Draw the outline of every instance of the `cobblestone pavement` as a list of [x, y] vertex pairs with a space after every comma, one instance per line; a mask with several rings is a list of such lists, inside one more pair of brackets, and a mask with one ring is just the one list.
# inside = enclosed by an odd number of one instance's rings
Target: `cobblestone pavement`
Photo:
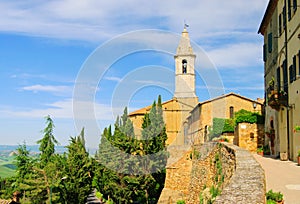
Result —
[[282, 161], [268, 157], [264, 157], [254, 154], [255, 159], [260, 163], [262, 167], [265, 171], [266, 181], [266, 190], [268, 191], [271, 189], [276, 192], [280, 191], [284, 196], [284, 204], [300, 204], [300, 166], [297, 165], [297, 163], [289, 161]]

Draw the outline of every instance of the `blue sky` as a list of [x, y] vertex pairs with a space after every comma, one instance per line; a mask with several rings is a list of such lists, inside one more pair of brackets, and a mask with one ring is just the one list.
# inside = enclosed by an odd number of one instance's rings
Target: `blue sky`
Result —
[[[28, 144], [35, 144], [42, 136], [41, 131], [45, 126], [44, 116], [49, 115], [53, 118], [56, 127], [54, 132], [56, 137], [62, 145], [68, 144], [69, 137], [77, 135], [83, 125], [86, 129], [87, 145], [91, 147], [97, 147], [100, 139], [101, 129], [114, 121], [117, 114], [121, 114], [125, 104], [131, 111], [150, 104], [160, 93], [164, 101], [172, 98], [174, 85], [174, 79], [167, 74], [174, 72], [174, 63], [172, 53], [161, 52], [156, 50], [147, 50], [122, 56], [109, 67], [98, 81], [94, 81], [91, 86], [94, 93], [93, 101], [79, 101], [80, 107], [92, 105], [95, 109], [94, 118], [98, 125], [98, 129], [89, 128], [83, 123], [76, 124], [73, 107], [74, 103], [74, 88], [80, 77], [81, 71], [95, 53], [103, 48], [103, 44], [110, 44], [110, 50], [100, 57], [100, 60], [115, 53], [114, 44], [123, 36], [128, 36], [128, 33], [146, 29], [157, 29], [163, 32], [170, 32], [172, 36], [180, 34], [183, 28], [184, 20], [190, 25], [188, 29], [191, 40], [197, 44], [208, 57], [220, 75], [226, 93], [235, 92], [247, 97], [254, 99], [263, 97], [263, 83], [262, 36], [256, 34], [268, 2], [264, 0], [243, 1], [239, 0], [215, 1], [204, 0], [178, 1], [140, 1], [136, 0], [114, 1], [102, 1], [94, 0], [78, 1], [64, 0], [42, 1], [37, 2], [32, 0], [16, 1], [0, 0], [0, 79], [1, 83], [0, 110], [0, 144], [21, 144], [24, 140]], [[141, 71], [154, 70], [158, 67], [164, 67], [168, 80], [153, 80], [154, 75], [148, 78], [144, 76], [140, 78], [135, 75]], [[158, 37], [145, 36], [150, 45], [163, 44], [169, 48], [176, 48], [177, 44], [167, 36], [162, 35]], [[197, 92], [200, 102], [210, 98], [207, 89], [207, 84], [201, 79], [201, 73], [197, 77]], [[133, 92], [127, 95], [122, 102], [120, 93], [126, 80], [134, 82], [141, 85]], [[200, 72], [207, 72], [204, 63], [200, 67]], [[91, 119], [82, 117], [78, 120], [87, 121]]]

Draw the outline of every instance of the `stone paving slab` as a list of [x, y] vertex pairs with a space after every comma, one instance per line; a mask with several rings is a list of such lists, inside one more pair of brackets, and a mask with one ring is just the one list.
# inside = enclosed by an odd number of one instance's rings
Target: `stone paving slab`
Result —
[[268, 191], [271, 189], [276, 192], [280, 191], [284, 196], [284, 204], [300, 204], [300, 167], [295, 162], [287, 161], [282, 161], [268, 157], [263, 157], [256, 154], [252, 154], [255, 158], [261, 165], [265, 172], [266, 180], [266, 190]]

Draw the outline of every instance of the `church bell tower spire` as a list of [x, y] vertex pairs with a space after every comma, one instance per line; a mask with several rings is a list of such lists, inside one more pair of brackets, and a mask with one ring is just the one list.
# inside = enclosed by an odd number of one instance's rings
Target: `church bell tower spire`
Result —
[[175, 89], [174, 98], [193, 98], [197, 97], [195, 91], [195, 69], [194, 71], [195, 61], [196, 56], [193, 52], [193, 50], [191, 46], [186, 24], [185, 24], [179, 44], [177, 48], [176, 55], [174, 56], [175, 60]]

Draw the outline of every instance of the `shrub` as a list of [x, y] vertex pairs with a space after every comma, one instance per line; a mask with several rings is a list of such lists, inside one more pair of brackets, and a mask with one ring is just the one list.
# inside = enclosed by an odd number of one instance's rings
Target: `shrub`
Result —
[[269, 200], [270, 204], [272, 200], [273, 201], [277, 202], [278, 201], [282, 201], [283, 199], [283, 194], [280, 192], [274, 192], [271, 190], [269, 190], [266, 194], [266, 198], [268, 202]]
[[185, 204], [185, 201], [183, 200], [179, 200], [178, 199], [177, 204]]
[[234, 121], [231, 119], [217, 118], [213, 118], [213, 125], [211, 130], [210, 131], [210, 135], [213, 137], [221, 135], [223, 133], [235, 132], [234, 131]]
[[241, 123], [244, 122], [254, 124], [252, 123], [260, 124], [264, 124], [264, 117], [258, 113], [254, 113], [243, 109], [235, 113], [235, 124]]
[[258, 147], [260, 148], [257, 148], [257, 153], [259, 153], [263, 152], [263, 148], [262, 147]]

